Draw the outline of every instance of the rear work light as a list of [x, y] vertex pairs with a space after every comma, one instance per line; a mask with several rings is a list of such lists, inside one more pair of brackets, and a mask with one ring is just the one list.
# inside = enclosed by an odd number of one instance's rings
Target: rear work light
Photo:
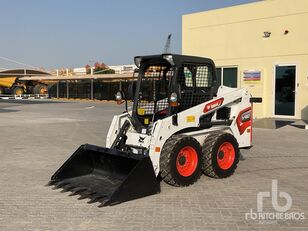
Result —
[[241, 122], [243, 122], [241, 123], [246, 122], [251, 120], [251, 110], [250, 110], [248, 111], [247, 111], [243, 113], [242, 112], [241, 118]]
[[237, 126], [239, 130], [240, 135], [242, 135], [245, 131], [247, 128], [251, 127], [252, 123], [252, 109], [253, 108], [249, 107], [243, 110], [239, 113], [237, 118], [236, 120]]

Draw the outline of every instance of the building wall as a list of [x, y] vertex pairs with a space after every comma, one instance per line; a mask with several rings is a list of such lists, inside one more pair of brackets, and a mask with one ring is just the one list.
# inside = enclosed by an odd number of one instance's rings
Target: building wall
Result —
[[[308, 0], [266, 0], [258, 2], [225, 8], [197, 13], [184, 15], [182, 19], [182, 50], [183, 54], [209, 57], [213, 59], [217, 66], [238, 66], [238, 86], [248, 88], [254, 97], [263, 97], [263, 104], [255, 104], [254, 112], [256, 117], [274, 117], [275, 65], [280, 64], [295, 64], [297, 69], [295, 118], [308, 119], [308, 9]], [[261, 70], [261, 80], [257, 83], [245, 83], [243, 80], [243, 72], [246, 70]], [[264, 32], [271, 32], [270, 37], [264, 38]], [[287, 29], [288, 33], [284, 34]]]
[[118, 74], [125, 73], [130, 73], [134, 72], [134, 70], [138, 67], [134, 64], [130, 64], [126, 65], [118, 65], [110, 66], [108, 67], [116, 71], [114, 72]]

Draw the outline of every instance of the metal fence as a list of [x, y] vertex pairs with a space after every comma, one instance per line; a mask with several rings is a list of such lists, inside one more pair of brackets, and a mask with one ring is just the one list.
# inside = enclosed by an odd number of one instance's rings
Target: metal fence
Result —
[[61, 98], [84, 99], [108, 100], [115, 100], [115, 94], [121, 89], [127, 96], [128, 85], [134, 81], [122, 81], [110, 82], [94, 79], [87, 79], [85, 80], [61, 80], [51, 84], [49, 84], [49, 97], [54, 98]]

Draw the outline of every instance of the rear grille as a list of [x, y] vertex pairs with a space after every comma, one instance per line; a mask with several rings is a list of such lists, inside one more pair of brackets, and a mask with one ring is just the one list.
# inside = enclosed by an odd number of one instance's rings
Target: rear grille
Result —
[[231, 109], [228, 107], [224, 107], [218, 110], [217, 111], [216, 119], [219, 120], [228, 120], [230, 117], [230, 113]]

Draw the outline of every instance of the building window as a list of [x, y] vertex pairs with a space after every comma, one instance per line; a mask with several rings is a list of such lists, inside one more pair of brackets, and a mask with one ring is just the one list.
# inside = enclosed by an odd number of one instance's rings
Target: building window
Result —
[[233, 88], [237, 88], [237, 75], [238, 71], [237, 67], [218, 67], [216, 69], [217, 83], [219, 87], [221, 85]]

